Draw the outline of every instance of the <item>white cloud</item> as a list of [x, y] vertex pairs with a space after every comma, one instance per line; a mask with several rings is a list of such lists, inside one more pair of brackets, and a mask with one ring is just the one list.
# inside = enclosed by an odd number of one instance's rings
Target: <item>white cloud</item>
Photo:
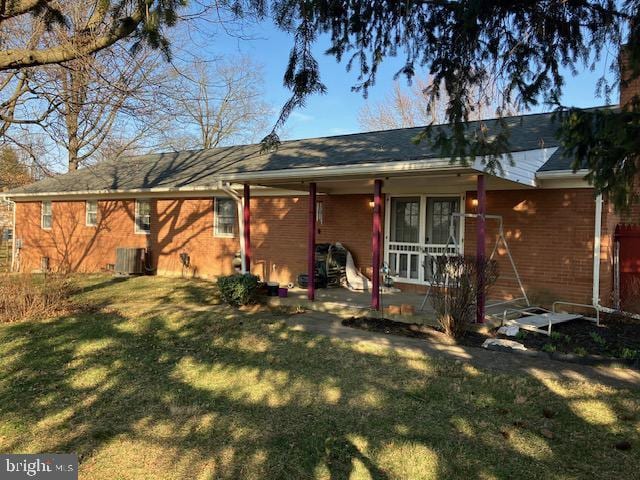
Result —
[[313, 121], [316, 118], [311, 115], [306, 114], [298, 111], [293, 111], [290, 115], [292, 119], [296, 121], [305, 123]]

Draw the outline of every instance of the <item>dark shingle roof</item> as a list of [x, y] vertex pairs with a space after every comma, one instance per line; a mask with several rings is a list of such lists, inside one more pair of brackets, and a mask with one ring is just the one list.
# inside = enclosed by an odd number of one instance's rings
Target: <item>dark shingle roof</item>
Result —
[[[216, 148], [212, 149], [143, 155], [104, 162], [63, 175], [53, 177], [13, 191], [12, 193], [35, 193], [149, 189], [153, 188], [208, 187], [214, 188], [223, 176], [240, 173], [273, 171], [325, 166], [336, 166], [435, 158], [440, 154], [425, 141], [416, 145], [413, 140], [424, 128], [418, 127], [337, 136], [285, 141], [273, 152], [261, 152], [259, 144]], [[559, 146], [555, 136], [557, 125], [551, 113], [509, 117], [503, 119], [510, 131], [510, 144], [512, 152]], [[570, 168], [570, 159], [556, 153], [540, 170], [564, 170]], [[486, 124], [490, 133], [499, 129], [498, 120], [487, 120]], [[449, 128], [445, 125], [431, 128]]]
[[548, 171], [557, 171], [572, 170], [573, 158], [569, 156], [567, 152], [561, 145], [551, 156], [547, 162], [538, 170], [539, 172]]

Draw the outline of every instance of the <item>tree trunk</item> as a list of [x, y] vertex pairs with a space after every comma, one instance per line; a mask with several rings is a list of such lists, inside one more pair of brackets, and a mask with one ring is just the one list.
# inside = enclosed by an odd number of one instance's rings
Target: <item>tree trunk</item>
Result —
[[68, 159], [68, 170], [73, 171], [77, 170], [79, 165], [80, 161], [78, 153], [78, 141], [77, 136], [70, 136], [69, 140]]

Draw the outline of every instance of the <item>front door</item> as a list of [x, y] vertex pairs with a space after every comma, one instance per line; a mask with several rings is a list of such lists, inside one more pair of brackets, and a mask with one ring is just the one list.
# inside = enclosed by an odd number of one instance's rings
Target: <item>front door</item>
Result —
[[387, 261], [396, 281], [411, 283], [427, 283], [432, 279], [434, 257], [448, 253], [458, 253], [461, 242], [461, 223], [459, 217], [454, 217], [453, 239], [450, 238], [450, 225], [452, 214], [461, 212], [461, 197], [417, 195], [391, 197], [387, 205], [389, 217], [385, 234]]

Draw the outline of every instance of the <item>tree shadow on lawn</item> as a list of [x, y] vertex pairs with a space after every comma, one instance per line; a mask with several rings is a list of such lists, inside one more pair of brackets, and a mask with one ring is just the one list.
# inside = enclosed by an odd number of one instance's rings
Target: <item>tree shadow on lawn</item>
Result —
[[96, 276], [94, 282], [88, 285], [84, 286], [80, 289], [82, 293], [88, 293], [114, 286], [115, 285], [126, 282], [133, 277], [125, 276]]
[[[0, 449], [4, 451], [51, 451], [80, 453], [83, 478], [370, 478], [548, 478], [554, 476], [606, 478], [629, 478], [638, 472], [638, 392], [557, 383], [485, 373], [467, 365], [339, 342], [291, 330], [281, 321], [242, 314], [223, 307], [186, 313], [177, 306], [159, 302], [145, 316], [132, 320], [117, 312], [103, 312], [12, 325], [0, 330], [0, 353], [4, 359], [0, 380]], [[617, 451], [612, 446], [622, 438], [632, 439], [632, 451]], [[542, 415], [542, 406], [555, 413], [550, 419]]]

